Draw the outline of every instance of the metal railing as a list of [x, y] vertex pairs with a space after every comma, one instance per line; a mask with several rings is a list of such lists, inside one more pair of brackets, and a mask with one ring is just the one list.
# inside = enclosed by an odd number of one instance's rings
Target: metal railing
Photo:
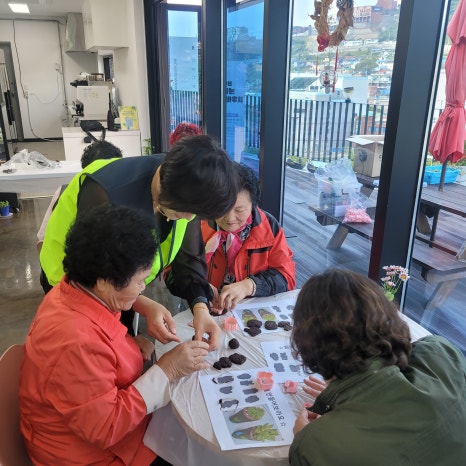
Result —
[[[350, 156], [352, 144], [346, 139], [352, 135], [363, 134], [381, 135], [385, 133], [388, 105], [365, 104], [342, 101], [321, 101], [298, 99], [290, 99], [288, 111], [285, 146], [287, 158], [303, 166], [309, 161], [316, 161], [329, 162], [345, 155]], [[201, 125], [199, 97], [198, 92], [184, 91], [171, 91], [171, 130], [180, 122], [187, 121]], [[246, 95], [244, 99], [245, 104], [244, 117], [245, 153], [258, 154], [260, 146], [261, 95]], [[442, 111], [436, 110], [437, 115]]]

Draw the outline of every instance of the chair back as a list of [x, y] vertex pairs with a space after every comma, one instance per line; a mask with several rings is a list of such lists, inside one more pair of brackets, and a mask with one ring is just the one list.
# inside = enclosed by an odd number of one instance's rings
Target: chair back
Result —
[[0, 451], [0, 466], [27, 466], [32, 465], [27, 453], [23, 438], [20, 431], [19, 399], [18, 400], [20, 369], [24, 353], [24, 345], [15, 344], [7, 349], [0, 359]]

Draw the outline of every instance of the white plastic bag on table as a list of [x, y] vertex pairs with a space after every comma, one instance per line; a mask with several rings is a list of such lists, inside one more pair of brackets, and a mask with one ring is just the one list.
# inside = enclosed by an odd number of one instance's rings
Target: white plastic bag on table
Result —
[[44, 155], [37, 151], [28, 152], [28, 149], [23, 149], [12, 156], [9, 161], [3, 164], [2, 168], [10, 168], [14, 169], [22, 166], [17, 164], [24, 164], [24, 166], [31, 166], [35, 168], [55, 168], [60, 166], [60, 163], [56, 161], [51, 161], [44, 156]]

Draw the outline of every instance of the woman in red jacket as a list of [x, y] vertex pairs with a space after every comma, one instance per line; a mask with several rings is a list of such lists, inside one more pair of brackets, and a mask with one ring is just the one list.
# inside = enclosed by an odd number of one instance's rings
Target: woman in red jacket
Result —
[[207, 278], [215, 293], [213, 308], [227, 310], [233, 309], [238, 302], [247, 297], [257, 297], [268, 296], [295, 289], [295, 264], [292, 259], [292, 251], [287, 245], [283, 230], [276, 219], [270, 214], [257, 207], [260, 196], [258, 180], [251, 169], [236, 163], [240, 182], [239, 192], [236, 203], [232, 210], [222, 217], [214, 220], [200, 222], [205, 245], [208, 270]]

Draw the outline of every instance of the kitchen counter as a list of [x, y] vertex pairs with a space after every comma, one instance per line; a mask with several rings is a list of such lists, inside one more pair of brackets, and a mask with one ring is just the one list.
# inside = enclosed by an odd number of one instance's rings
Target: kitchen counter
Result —
[[[141, 135], [139, 130], [127, 130], [125, 131], [106, 131], [105, 140], [117, 146], [122, 152], [124, 157], [133, 156], [138, 156], [142, 155]], [[90, 143], [84, 142], [84, 138], [88, 135], [79, 127], [62, 127], [62, 130], [66, 160], [80, 160], [84, 150]], [[91, 133], [96, 139], [100, 140], [101, 136], [101, 132], [93, 132]]]

